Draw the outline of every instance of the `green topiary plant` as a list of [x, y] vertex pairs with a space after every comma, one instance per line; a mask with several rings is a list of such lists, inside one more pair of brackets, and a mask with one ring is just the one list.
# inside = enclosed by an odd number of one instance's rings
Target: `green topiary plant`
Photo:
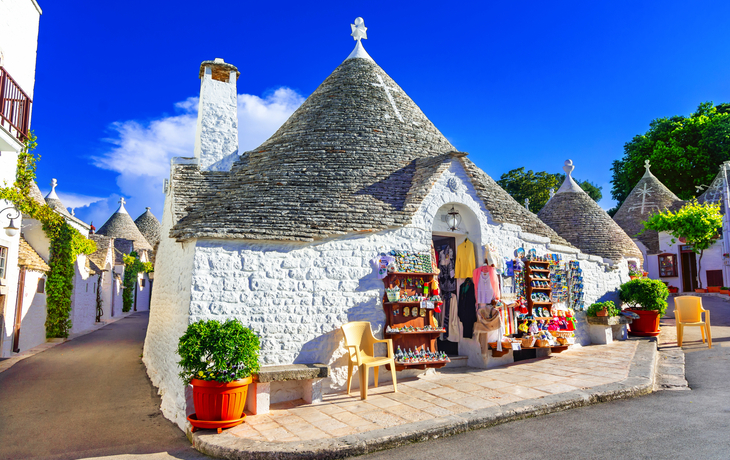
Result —
[[609, 317], [614, 316], [619, 316], [622, 310], [615, 306], [614, 301], [606, 301], [604, 302], [598, 302], [590, 305], [586, 312], [587, 316], [592, 317], [596, 317], [598, 312], [605, 308], [606, 308]]
[[662, 281], [643, 278], [629, 281], [621, 285], [619, 289], [619, 296], [622, 301], [628, 304], [633, 308], [641, 310], [657, 310], [661, 316], [665, 315], [667, 304], [666, 300], [669, 295], [669, 291], [666, 285]]
[[203, 320], [190, 324], [180, 340], [177, 352], [181, 358], [178, 364], [183, 368], [179, 375], [187, 385], [193, 379], [226, 383], [248, 377], [259, 371], [258, 353], [260, 346], [259, 339], [251, 330], [247, 328], [237, 319], [230, 319], [223, 323], [216, 320]]

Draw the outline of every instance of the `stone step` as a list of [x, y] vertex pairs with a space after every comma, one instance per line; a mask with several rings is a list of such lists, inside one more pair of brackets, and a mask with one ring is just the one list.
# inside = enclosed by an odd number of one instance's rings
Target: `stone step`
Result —
[[446, 364], [443, 368], [467, 367], [468, 356], [451, 356], [449, 357], [451, 361], [451, 362]]

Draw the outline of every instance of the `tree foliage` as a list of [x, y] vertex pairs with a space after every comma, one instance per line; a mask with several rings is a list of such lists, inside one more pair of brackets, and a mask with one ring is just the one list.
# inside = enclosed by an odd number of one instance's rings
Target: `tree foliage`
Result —
[[46, 204], [41, 204], [32, 199], [29, 192], [36, 173], [36, 164], [40, 157], [32, 152], [37, 147], [36, 136], [32, 132], [18, 157], [15, 183], [11, 186], [4, 185], [0, 190], [0, 198], [9, 201], [25, 216], [39, 221], [50, 242], [50, 259], [48, 263], [50, 270], [47, 275], [46, 292], [47, 313], [46, 318], [46, 334], [47, 338], [67, 337], [72, 324], [70, 319], [71, 297], [73, 291], [74, 263], [79, 254], [92, 254], [96, 249], [96, 244], [82, 235], [67, 223], [64, 218]]
[[700, 273], [703, 251], [709, 248], [716, 240], [722, 228], [722, 217], [719, 204], [705, 203], [699, 204], [695, 199], [675, 212], [667, 210], [653, 215], [643, 223], [644, 229], [641, 233], [648, 229], [670, 233], [673, 237], [671, 244], [675, 243], [677, 238], [682, 238], [686, 244], [691, 245], [692, 250], [699, 255], [698, 266], [698, 286], [702, 288]]
[[[523, 204], [528, 197], [530, 210], [536, 213], [546, 204], [550, 197], [549, 191], [552, 187], [556, 192], [565, 179], [565, 174], [552, 174], [544, 171], [534, 172], [531, 170], [525, 171], [524, 166], [510, 171], [501, 176], [497, 183], [513, 197], [518, 203]], [[583, 181], [575, 180], [587, 194], [597, 202], [602, 198], [601, 188], [588, 181]]]
[[719, 165], [730, 159], [730, 104], [721, 104], [715, 107], [710, 101], [700, 104], [695, 112], [688, 117], [676, 116], [652, 120], [648, 132], [636, 136], [624, 146], [624, 156], [619, 160], [614, 161], [612, 167], [612, 196], [618, 203], [617, 210], [645, 172], [644, 161], [650, 160], [652, 173], [666, 186], [680, 198], [686, 200], [693, 198], [697, 195], [697, 186], [709, 185], [717, 173]]

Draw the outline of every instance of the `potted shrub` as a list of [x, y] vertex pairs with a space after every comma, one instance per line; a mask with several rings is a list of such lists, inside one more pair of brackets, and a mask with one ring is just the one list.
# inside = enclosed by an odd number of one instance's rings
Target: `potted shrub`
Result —
[[258, 354], [260, 346], [258, 337], [238, 320], [232, 319], [222, 323], [216, 320], [203, 320], [190, 324], [180, 340], [177, 351], [181, 359], [178, 363], [182, 369], [180, 376], [186, 384], [192, 384], [195, 413], [187, 418], [195, 428], [215, 428], [219, 430], [241, 424], [245, 417], [243, 413], [249, 385], [252, 381], [252, 375], [259, 371]]
[[644, 278], [629, 281], [620, 286], [619, 291], [619, 296], [622, 301], [630, 306], [629, 310], [639, 315], [639, 319], [634, 319], [630, 327], [631, 335], [646, 336], [657, 336], [659, 333], [659, 320], [665, 314], [667, 306], [666, 300], [669, 294], [667, 286], [661, 281]]
[[585, 314], [589, 317], [611, 317], [620, 316], [621, 310], [617, 307], [615, 305], [613, 301], [608, 301], [604, 302], [598, 302], [590, 305]]
[[723, 286], [722, 288], [721, 286], [720, 292], [721, 294], [730, 295], [730, 288]]
[[629, 275], [631, 280], [638, 279], [643, 277], [643, 272], [633, 268], [630, 268], [629, 271]]

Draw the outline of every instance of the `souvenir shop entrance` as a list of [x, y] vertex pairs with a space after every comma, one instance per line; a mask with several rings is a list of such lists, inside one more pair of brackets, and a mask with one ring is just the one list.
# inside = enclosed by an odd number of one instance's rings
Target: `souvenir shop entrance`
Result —
[[[452, 236], [445, 236], [433, 235], [433, 243], [437, 259], [437, 267], [438, 265], [438, 260], [444, 261], [447, 254], [456, 254], [456, 238]], [[448, 288], [452, 287], [449, 283], [441, 283], [442, 276], [439, 273], [440, 289], [441, 298], [444, 303], [438, 318], [443, 326], [448, 332], [448, 316], [451, 296], [444, 288]], [[437, 347], [440, 351], [444, 351], [450, 356], [458, 356], [458, 339], [449, 341], [447, 332], [437, 339]], [[457, 290], [457, 284], [453, 284], [453, 289], [454, 294]], [[447, 270], [446, 266], [451, 264], [445, 264], [444, 270]]]

